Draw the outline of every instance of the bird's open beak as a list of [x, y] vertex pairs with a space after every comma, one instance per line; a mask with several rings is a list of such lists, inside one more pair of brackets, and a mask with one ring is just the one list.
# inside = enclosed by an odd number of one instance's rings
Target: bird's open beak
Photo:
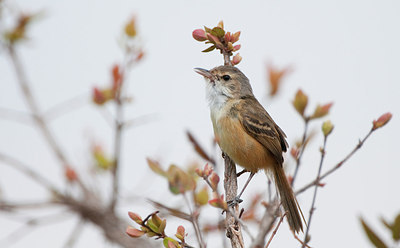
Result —
[[201, 68], [194, 68], [194, 71], [205, 77], [205, 78], [210, 80], [212, 83], [214, 80], [214, 76], [209, 72], [211, 71]]

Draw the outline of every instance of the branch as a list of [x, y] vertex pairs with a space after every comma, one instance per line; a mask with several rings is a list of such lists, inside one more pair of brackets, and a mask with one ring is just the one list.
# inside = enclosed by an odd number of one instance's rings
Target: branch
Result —
[[31, 124], [33, 117], [31, 114], [20, 111], [3, 108], [0, 108], [0, 115], [2, 119], [10, 120], [18, 122], [22, 124]]
[[44, 116], [46, 120], [50, 121], [55, 119], [75, 109], [82, 107], [83, 105], [87, 104], [87, 93], [84, 93], [86, 94], [76, 96], [66, 100], [62, 102], [55, 105], [46, 111], [43, 115]]
[[0, 210], [5, 211], [13, 212], [13, 211], [21, 209], [42, 209], [46, 207], [51, 207], [55, 205], [61, 203], [55, 200], [43, 201], [35, 202], [17, 203], [13, 203], [0, 200]]
[[315, 205], [316, 198], [318, 187], [318, 186], [320, 183], [320, 179], [321, 171], [323, 163], [325, 156], [326, 151], [327, 135], [324, 135], [323, 147], [322, 148], [321, 153], [321, 157], [318, 171], [316, 179], [317, 184], [315, 186], [312, 202], [309, 213], [310, 213], [307, 225], [306, 231], [304, 236], [304, 240], [302, 246], [302, 248], [304, 248], [307, 244], [308, 240], [308, 236], [313, 213], [315, 209], [314, 207]]
[[3, 247], [10, 246], [15, 243], [19, 241], [21, 237], [25, 237], [28, 233], [33, 231], [36, 229], [32, 226], [46, 225], [59, 223], [61, 221], [67, 220], [71, 217], [67, 215], [66, 215], [64, 210], [63, 212], [40, 217], [27, 220], [23, 225], [13, 231], [4, 238], [0, 240], [0, 246]]
[[16, 159], [1, 153], [0, 154], [0, 161], [2, 161], [6, 164], [15, 169], [19, 171], [23, 174], [30, 178], [34, 181], [43, 186], [52, 193], [57, 194], [55, 195], [60, 195], [59, 190], [57, 190], [55, 186], [52, 183], [42, 176], [35, 171], [31, 169], [26, 165], [22, 162]]
[[265, 238], [272, 228], [273, 225], [277, 217], [276, 218], [278, 211], [279, 213], [279, 203], [276, 201], [274, 201], [271, 207], [266, 207], [266, 209], [260, 223], [259, 230], [259, 231], [255, 239], [250, 246], [250, 248], [259, 248], [263, 247], [265, 242], [264, 243]]
[[70, 248], [74, 247], [76, 242], [81, 234], [82, 234], [82, 230], [85, 224], [85, 221], [81, 219], [80, 219], [76, 225], [74, 227], [67, 241], [63, 247], [66, 248]]
[[46, 140], [60, 161], [62, 166], [64, 167], [68, 165], [67, 159], [55, 139], [48, 127], [45, 121], [33, 96], [30, 88], [22, 65], [19, 59], [13, 46], [11, 45], [8, 50], [10, 56], [15, 69], [16, 75], [18, 80], [17, 80], [21, 88], [26, 101], [36, 123], [42, 132]]
[[351, 152], [342, 160], [338, 163], [332, 168], [320, 176], [319, 180], [314, 180], [308, 184], [304, 186], [295, 192], [296, 195], [300, 194], [307, 190], [309, 188], [315, 185], [319, 185], [319, 181], [323, 179], [334, 172], [338, 169], [354, 155], [354, 153], [358, 151], [363, 145], [370, 136], [376, 129], [371, 129], [367, 135], [361, 140], [359, 142]]
[[295, 172], [294, 173], [292, 178], [291, 185], [293, 187], [295, 179], [296, 179], [301, 163], [301, 159], [303, 155], [304, 151], [306, 147], [307, 141], [306, 143], [307, 138], [308, 126], [310, 118], [304, 118], [304, 120], [305, 124], [303, 133], [302, 142], [301, 148], [298, 156], [296, 160]]
[[117, 84], [117, 89], [115, 89], [116, 114], [115, 119], [115, 125], [114, 148], [114, 165], [112, 169], [112, 187], [113, 187], [110, 205], [110, 210], [114, 210], [117, 203], [119, 191], [119, 168], [121, 155], [122, 137], [123, 127], [124, 123], [123, 118], [123, 101], [121, 98], [122, 92], [122, 88], [124, 85], [124, 73], [125, 69], [125, 65], [122, 70], [118, 72], [121, 74], [119, 81]]
[[[233, 161], [225, 153], [224, 159], [225, 163], [224, 184], [225, 191], [226, 195], [226, 201], [234, 200], [237, 195], [237, 182], [236, 167]], [[231, 240], [231, 246], [234, 248], [243, 248], [244, 246], [242, 234], [240, 225], [239, 225], [234, 216], [234, 215], [238, 215], [238, 210], [239, 208], [237, 204], [234, 208], [234, 212], [228, 211], [226, 213], [226, 228], [227, 234], [226, 232], [227, 237]]]
[[206, 246], [206, 245], [203, 238], [202, 233], [200, 229], [198, 221], [199, 213], [198, 209], [197, 208], [194, 212], [191, 207], [188, 199], [186, 194], [184, 192], [182, 195], [189, 210], [190, 214], [190, 221], [192, 224], [195, 231], [196, 237], [199, 244], [200, 248], [205, 248]]
[[287, 212], [285, 212], [281, 217], [276, 227], [272, 233], [271, 236], [266, 245], [265, 248], [268, 248], [272, 240], [276, 234], [278, 229], [279, 229], [280, 226], [283, 221], [284, 217], [286, 216]]
[[[65, 170], [70, 163], [69, 163], [60, 146], [55, 139], [39, 109], [38, 105], [34, 98], [28, 83], [23, 67], [15, 50], [13, 44], [8, 47], [8, 52], [11, 58], [19, 84], [21, 88], [26, 101], [34, 119], [34, 120], [41, 131], [45, 139], [48, 143], [55, 154], [64, 170]], [[86, 195], [88, 191], [86, 187], [78, 177], [77, 182]]]
[[231, 56], [225, 49], [221, 49], [222, 55], [223, 53], [224, 61], [224, 65], [228, 65], [232, 66], [232, 61], [231, 63], [230, 56]]

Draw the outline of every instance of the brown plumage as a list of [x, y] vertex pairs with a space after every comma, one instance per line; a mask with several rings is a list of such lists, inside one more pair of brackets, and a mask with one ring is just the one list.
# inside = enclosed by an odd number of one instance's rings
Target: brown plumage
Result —
[[261, 169], [272, 174], [280, 196], [283, 208], [288, 212], [287, 219], [292, 230], [299, 232], [302, 228], [302, 222], [299, 207], [294, 195], [293, 191], [286, 178], [284, 171], [282, 167], [283, 161], [282, 153], [287, 151], [288, 146], [285, 133], [283, 132], [253, 95], [250, 84], [246, 76], [238, 69], [232, 66], [220, 66], [209, 71], [202, 69], [197, 69], [197, 72], [204, 76], [208, 80], [207, 93], [210, 103], [211, 117], [213, 125], [215, 137], [221, 149], [237, 164], [254, 173]]

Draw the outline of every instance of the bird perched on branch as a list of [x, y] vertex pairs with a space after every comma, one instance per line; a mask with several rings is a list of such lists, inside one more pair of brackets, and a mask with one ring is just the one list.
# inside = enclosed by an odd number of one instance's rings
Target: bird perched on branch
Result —
[[237, 164], [243, 167], [250, 172], [250, 176], [238, 197], [240, 197], [249, 182], [256, 172], [262, 169], [273, 176], [274, 181], [279, 193], [283, 207], [287, 212], [287, 219], [292, 230], [296, 232], [302, 231], [301, 211], [292, 189], [286, 178], [282, 165], [283, 161], [282, 153], [287, 151], [288, 146], [285, 134], [254, 96], [248, 79], [237, 67], [224, 65], [216, 67], [210, 70], [195, 67], [195, 71], [206, 78], [207, 84], [207, 96], [209, 101], [211, 116], [215, 137], [222, 151], [232, 159]]

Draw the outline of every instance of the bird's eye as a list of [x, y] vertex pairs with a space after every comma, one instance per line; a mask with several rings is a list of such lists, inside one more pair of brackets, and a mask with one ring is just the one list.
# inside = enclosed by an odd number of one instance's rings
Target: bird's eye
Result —
[[232, 78], [228, 75], [224, 75], [222, 76], [223, 80], [227, 81], [231, 79]]

